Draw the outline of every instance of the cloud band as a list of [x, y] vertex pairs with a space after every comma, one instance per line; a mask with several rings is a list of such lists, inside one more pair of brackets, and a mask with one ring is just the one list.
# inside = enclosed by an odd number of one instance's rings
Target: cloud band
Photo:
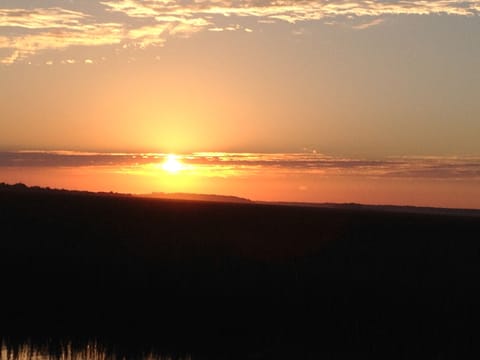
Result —
[[[226, 18], [238, 23], [241, 18], [250, 17], [264, 23], [282, 21], [293, 23], [341, 17], [350, 18], [368, 17], [368, 21], [351, 27], [360, 30], [381, 24], [385, 15], [424, 15], [441, 14], [461, 16], [476, 16], [480, 14], [480, 1], [474, 0], [459, 1], [455, 0], [410, 1], [402, 0], [382, 1], [376, 0], [298, 0], [108, 0], [96, 2], [98, 12], [60, 7], [64, 2], [59, 1], [59, 6], [47, 8], [0, 8], [0, 48], [6, 55], [0, 55], [0, 63], [10, 64], [24, 59], [43, 50], [67, 48], [73, 46], [96, 46], [122, 44], [133, 44], [143, 47], [155, 45], [160, 47], [171, 36], [186, 36], [205, 29], [219, 30], [224, 28], [221, 19]], [[233, 29], [242, 29], [240, 25]]]

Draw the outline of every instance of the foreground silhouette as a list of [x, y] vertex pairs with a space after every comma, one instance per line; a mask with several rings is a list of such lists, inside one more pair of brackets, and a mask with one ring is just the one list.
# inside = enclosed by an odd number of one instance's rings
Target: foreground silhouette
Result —
[[120, 195], [46, 190], [4, 185], [0, 187], [0, 217], [1, 221], [0, 268], [2, 283], [0, 334], [7, 338], [45, 337], [95, 339], [116, 344], [132, 344], [191, 354], [193, 358], [315, 358], [319, 356], [351, 358], [352, 354], [394, 358], [457, 356], [479, 353], [480, 287], [480, 218], [476, 212], [443, 214], [390, 211], [381, 208], [281, 206], [250, 203], [217, 203], [134, 198]]

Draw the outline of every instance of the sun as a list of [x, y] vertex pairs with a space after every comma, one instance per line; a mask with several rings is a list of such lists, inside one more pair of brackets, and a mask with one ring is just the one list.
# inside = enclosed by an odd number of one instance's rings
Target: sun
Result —
[[166, 157], [164, 162], [162, 166], [162, 169], [170, 173], [176, 173], [183, 169], [183, 164], [179, 161], [177, 156], [173, 154], [171, 154]]

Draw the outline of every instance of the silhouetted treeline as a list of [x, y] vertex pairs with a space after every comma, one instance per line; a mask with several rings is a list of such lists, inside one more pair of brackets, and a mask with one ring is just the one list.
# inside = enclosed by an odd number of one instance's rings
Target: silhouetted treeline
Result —
[[457, 358], [479, 352], [480, 288], [480, 218], [473, 216], [430, 215], [358, 209], [326, 208], [174, 201], [67, 192], [13, 191], [6, 185], [0, 191], [0, 269], [2, 290], [0, 332], [9, 336], [45, 335], [99, 337], [121, 343], [138, 342], [192, 353], [198, 358], [319, 358], [351, 358], [352, 354], [394, 358], [437, 357]]

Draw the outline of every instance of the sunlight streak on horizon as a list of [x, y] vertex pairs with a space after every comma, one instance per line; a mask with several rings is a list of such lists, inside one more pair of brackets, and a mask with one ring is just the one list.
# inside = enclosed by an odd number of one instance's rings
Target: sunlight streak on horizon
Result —
[[347, 202], [475, 208], [480, 208], [480, 158], [473, 156], [457, 156], [445, 157], [433, 156], [401, 157], [377, 159], [358, 159], [320, 154], [315, 152], [293, 153], [249, 153], [203, 152], [173, 155], [158, 153], [99, 153], [60, 151], [21, 151], [17, 152], [0, 152], [0, 181], [13, 183], [22, 182], [32, 186], [44, 186], [67, 189], [142, 194], [161, 192], [202, 193], [238, 196], [254, 200], [276, 201]]

